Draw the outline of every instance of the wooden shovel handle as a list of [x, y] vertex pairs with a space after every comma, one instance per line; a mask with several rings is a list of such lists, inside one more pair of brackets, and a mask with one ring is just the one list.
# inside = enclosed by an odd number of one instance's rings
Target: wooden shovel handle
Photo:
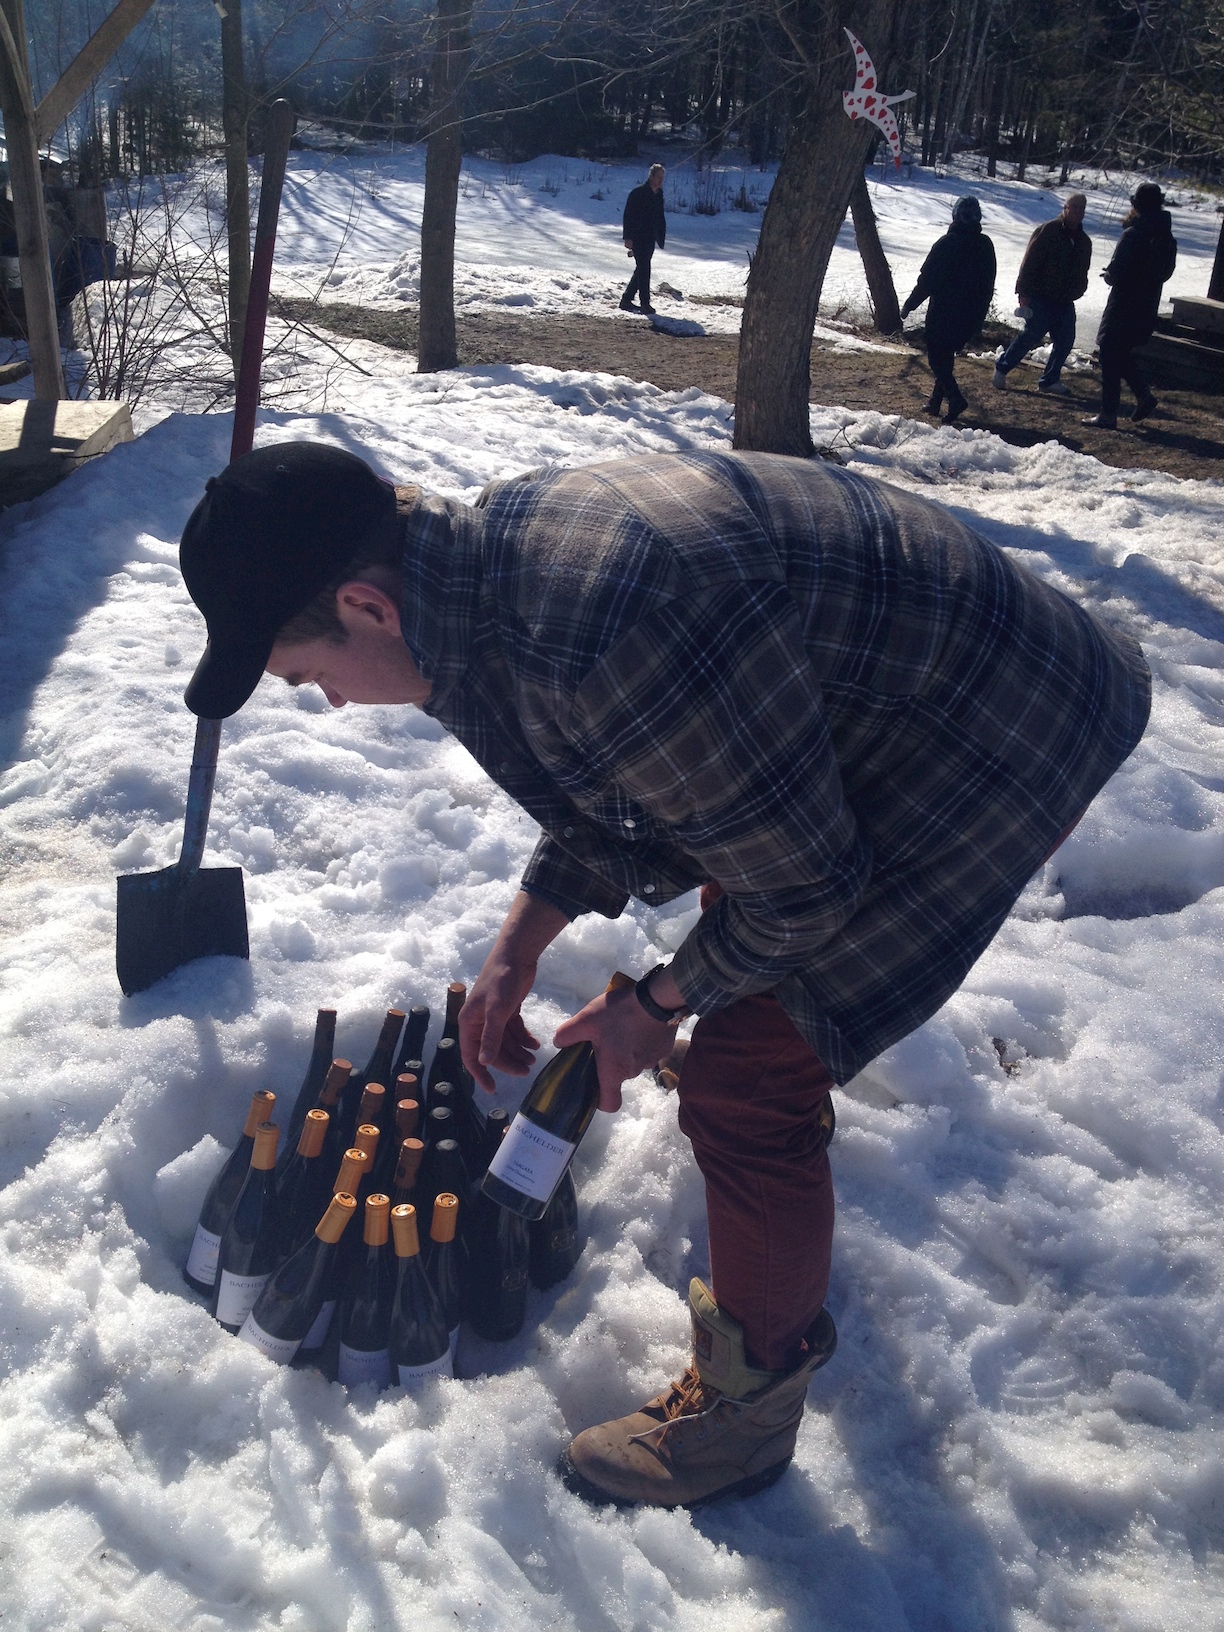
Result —
[[230, 457], [231, 462], [251, 450], [259, 395], [261, 369], [271, 275], [280, 203], [295, 115], [288, 101], [280, 98], [271, 105], [265, 152], [248, 300], [239, 373]]

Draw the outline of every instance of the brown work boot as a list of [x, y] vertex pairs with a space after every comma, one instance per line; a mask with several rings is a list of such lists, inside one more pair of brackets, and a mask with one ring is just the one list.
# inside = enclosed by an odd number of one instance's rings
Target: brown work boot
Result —
[[804, 1359], [789, 1373], [770, 1372], [747, 1366], [741, 1326], [720, 1310], [701, 1280], [691, 1281], [689, 1297], [695, 1357], [678, 1382], [636, 1412], [579, 1433], [560, 1462], [560, 1473], [570, 1489], [590, 1502], [695, 1507], [728, 1496], [747, 1496], [772, 1484], [790, 1464], [811, 1375], [833, 1355], [837, 1340], [832, 1318], [823, 1309], [806, 1337]]

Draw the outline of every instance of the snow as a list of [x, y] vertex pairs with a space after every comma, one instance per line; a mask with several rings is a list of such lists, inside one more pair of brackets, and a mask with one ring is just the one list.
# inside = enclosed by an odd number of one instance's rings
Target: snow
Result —
[[[793, 1470], [768, 1494], [699, 1514], [593, 1511], [565, 1492], [551, 1469], [569, 1433], [640, 1403], [685, 1363], [684, 1287], [707, 1268], [702, 1191], [670, 1097], [638, 1079], [616, 1117], [598, 1116], [576, 1163], [590, 1246], [570, 1283], [531, 1298], [527, 1329], [507, 1346], [461, 1338], [458, 1380], [376, 1397], [275, 1367], [219, 1330], [179, 1278], [197, 1207], [255, 1087], [297, 1090], [319, 1005], [339, 1007], [338, 1051], [361, 1062], [387, 1004], [428, 1000], [477, 972], [533, 842], [533, 826], [432, 721], [407, 709], [328, 707], [269, 679], [225, 730], [207, 860], [245, 868], [252, 960], [201, 962], [129, 1001], [114, 981], [114, 873], [165, 866], [177, 852], [192, 728], [180, 695], [204, 637], [175, 567], [178, 532], [230, 440], [228, 417], [174, 414], [1, 522], [0, 767], [2, 1122], [0, 1165], [0, 1441], [4, 1619], [22, 1629], [355, 1632], [453, 1628], [765, 1632], [1179, 1631], [1219, 1625], [1224, 1514], [1221, 990], [1224, 966], [1224, 493], [1218, 484], [1108, 468], [1051, 442], [1021, 451], [989, 435], [830, 407], [813, 409], [813, 432], [861, 471], [942, 501], [1054, 585], [1140, 634], [1156, 677], [1153, 725], [945, 1009], [840, 1092], [833, 1162], [839, 1206], [831, 1303], [842, 1346], [813, 1385]], [[601, 375], [507, 366], [418, 378], [407, 359], [366, 346], [318, 404], [324, 363], [307, 350], [257, 441], [316, 436], [359, 451], [386, 475], [468, 499], [489, 479], [534, 465], [730, 443], [726, 403]], [[561, 192], [492, 177], [486, 214], [463, 227], [461, 289], [496, 286], [588, 310], [622, 276], [615, 231], [627, 170], [607, 170], [598, 220], [575, 161], [544, 161]], [[545, 1035], [619, 968], [636, 971], [674, 951], [694, 918], [694, 902], [577, 922], [544, 957], [527, 1019]], [[418, 156], [379, 157], [380, 192], [335, 267], [370, 280], [405, 254], [419, 200]], [[681, 287], [733, 293], [758, 216], [674, 219], [659, 273]], [[338, 201], [362, 160], [297, 156], [282, 275], [324, 277], [337, 245], [305, 217], [306, 185]], [[886, 244], [912, 268], [964, 182], [906, 179], [876, 185]], [[1049, 199], [1000, 182], [986, 214], [1014, 261]], [[1202, 288], [1216, 221], [1206, 209], [1177, 214], [1186, 287]]]

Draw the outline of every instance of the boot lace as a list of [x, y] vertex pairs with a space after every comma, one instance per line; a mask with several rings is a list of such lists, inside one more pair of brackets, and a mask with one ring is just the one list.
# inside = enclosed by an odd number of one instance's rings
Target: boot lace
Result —
[[660, 1407], [663, 1420], [670, 1422], [685, 1416], [694, 1415], [712, 1408], [721, 1398], [720, 1392], [704, 1384], [695, 1366], [689, 1365], [679, 1379], [672, 1383], [667, 1394], [660, 1397]]

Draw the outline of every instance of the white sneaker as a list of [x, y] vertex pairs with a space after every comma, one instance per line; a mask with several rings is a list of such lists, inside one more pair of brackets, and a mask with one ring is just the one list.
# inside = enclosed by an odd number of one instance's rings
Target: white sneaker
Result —
[[1007, 372], [996, 366], [993, 372], [992, 379], [992, 384], [996, 390], [1003, 391], [1007, 389]]
[[1058, 381], [1047, 385], [1038, 381], [1038, 389], [1042, 394], [1063, 397], [1068, 397], [1072, 395], [1069, 387], [1065, 383]]

